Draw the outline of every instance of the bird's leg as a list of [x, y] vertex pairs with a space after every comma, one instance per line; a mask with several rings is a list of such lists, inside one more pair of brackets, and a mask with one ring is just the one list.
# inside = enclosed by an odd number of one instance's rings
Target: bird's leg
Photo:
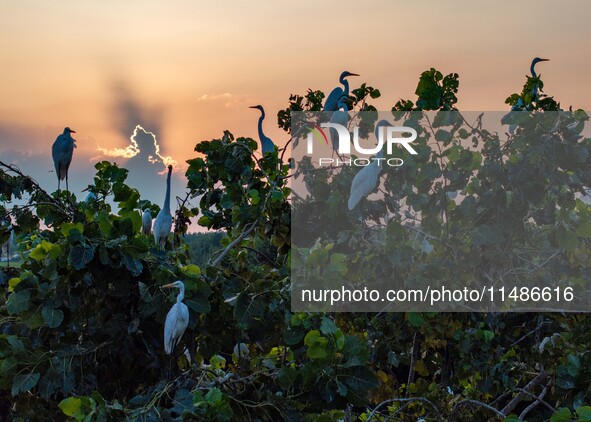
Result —
[[66, 188], [67, 192], [69, 192], [68, 179], [68, 174], [66, 171], [66, 178], [65, 176], [66, 182]]

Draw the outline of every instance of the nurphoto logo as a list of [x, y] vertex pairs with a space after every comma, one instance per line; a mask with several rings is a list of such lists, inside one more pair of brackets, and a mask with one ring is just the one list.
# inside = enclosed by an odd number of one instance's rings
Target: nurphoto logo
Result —
[[[328, 144], [328, 138], [324, 129], [329, 129], [333, 148], [339, 158], [322, 157], [318, 159], [319, 165], [347, 165], [364, 167], [374, 162], [379, 166], [386, 165], [394, 167], [401, 166], [404, 161], [400, 158], [384, 158], [384, 146], [389, 157], [393, 153], [395, 144], [402, 145], [410, 154], [417, 155], [417, 151], [410, 144], [417, 139], [417, 133], [414, 128], [403, 126], [383, 126], [376, 128], [377, 145], [369, 148], [363, 147], [360, 142], [359, 131], [359, 126], [354, 126], [352, 136], [347, 127], [340, 124], [331, 122], [318, 125], [314, 124], [307, 136], [307, 154], [312, 155], [315, 136]], [[364, 155], [376, 155], [371, 158], [356, 158], [352, 159], [348, 157], [351, 153], [351, 143], [356, 153]]]

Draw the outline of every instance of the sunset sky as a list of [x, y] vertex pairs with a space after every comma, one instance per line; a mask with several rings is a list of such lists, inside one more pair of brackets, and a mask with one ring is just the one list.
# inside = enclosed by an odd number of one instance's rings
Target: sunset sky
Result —
[[[53, 141], [66, 125], [76, 130], [77, 146], [71, 170], [71, 190], [78, 195], [92, 180], [93, 164], [114, 148], [126, 148], [137, 123], [156, 134], [162, 154], [182, 164], [194, 155], [193, 148], [198, 141], [220, 136], [225, 128], [240, 136], [256, 137], [257, 111], [247, 107], [260, 103], [267, 109], [266, 133], [281, 147], [288, 139], [276, 126], [276, 111], [286, 107], [289, 93], [304, 93], [309, 88], [329, 91], [337, 85], [340, 72], [347, 69], [362, 75], [351, 79], [353, 89], [363, 81], [381, 90], [383, 96], [376, 104], [387, 110], [400, 98], [412, 98], [420, 72], [434, 66], [444, 73], [457, 72], [460, 76], [460, 110], [505, 110], [504, 98], [522, 88], [532, 57], [541, 56], [552, 60], [537, 67], [545, 83], [545, 91], [560, 100], [563, 107], [591, 108], [591, 53], [591, 1], [417, 1], [241, 1], [42, 1], [11, 0], [0, 2], [0, 159], [18, 164], [51, 192], [57, 187], [50, 152]], [[151, 200], [161, 204], [164, 187], [163, 165], [150, 165], [146, 156], [155, 154], [152, 139], [144, 134], [138, 140], [142, 153], [136, 157], [118, 161], [131, 170], [130, 182]], [[183, 195], [183, 171], [177, 173], [172, 195]]]

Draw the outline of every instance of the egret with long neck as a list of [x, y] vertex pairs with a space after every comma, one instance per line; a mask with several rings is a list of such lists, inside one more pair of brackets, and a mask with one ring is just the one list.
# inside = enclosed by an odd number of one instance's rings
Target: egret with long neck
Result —
[[185, 289], [184, 283], [178, 279], [176, 282], [163, 286], [163, 288], [171, 288], [175, 287], [179, 288], [179, 294], [177, 295], [176, 302], [171, 308], [168, 313], [165, 321], [164, 332], [164, 346], [166, 354], [170, 354], [173, 352], [174, 348], [180, 341], [188, 325], [189, 317], [188, 306], [181, 302], [184, 299]]
[[160, 248], [165, 249], [167, 239], [170, 233], [172, 226], [172, 216], [170, 210], [170, 187], [171, 181], [172, 165], [169, 165], [167, 177], [165, 198], [163, 206], [156, 218], [153, 229], [154, 233], [155, 242]]
[[[537, 78], [537, 75], [535, 71], [535, 65], [540, 62], [547, 61], [549, 61], [549, 59], [545, 59], [537, 57], [532, 60], [532, 62], [530, 67], [531, 77], [533, 78]], [[532, 90], [532, 95], [534, 96], [534, 100], [537, 96], [538, 92], [538, 86], [536, 83], [534, 87]]]
[[340, 76], [339, 81], [343, 86], [343, 88], [339, 87], [334, 88], [330, 93], [326, 99], [324, 107], [324, 111], [335, 111], [339, 109], [338, 103], [341, 97], [349, 95], [349, 83], [346, 78], [350, 76], [359, 76], [358, 74], [352, 73], [348, 71], [344, 71]]
[[265, 113], [264, 108], [260, 105], [248, 107], [260, 110], [261, 115], [258, 121], [258, 133], [261, 144], [261, 150], [263, 155], [269, 152], [274, 152], [275, 145], [271, 139], [264, 134], [262, 125], [265, 117]]

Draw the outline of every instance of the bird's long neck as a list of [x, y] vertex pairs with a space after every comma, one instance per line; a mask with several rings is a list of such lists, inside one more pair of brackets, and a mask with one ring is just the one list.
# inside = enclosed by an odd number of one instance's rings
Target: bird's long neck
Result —
[[171, 177], [172, 169], [169, 169], [168, 172], [167, 178], [167, 182], [165, 198], [163, 208], [164, 211], [168, 211], [169, 214], [170, 212], [170, 191]]
[[263, 126], [262, 126], [264, 118], [265, 118], [265, 113], [263, 109], [261, 109], [261, 115], [258, 122], [258, 133], [259, 137], [261, 140], [265, 138], [265, 136], [263, 132]]
[[179, 288], [180, 290], [178, 295], [177, 296], [177, 303], [181, 303], [184, 298], [185, 290], [184, 284], [180, 284]]
[[[384, 141], [385, 135], [384, 133], [382, 140], [383, 141], [381, 149], [380, 149], [376, 155], [376, 158], [384, 158], [384, 150], [386, 147], [386, 142]], [[380, 132], [384, 132], [381, 130], [381, 126], [380, 128], [376, 128], [376, 132], [375, 133], [376, 139], [380, 140], [379, 139]]]
[[349, 84], [345, 76], [343, 76], [340, 78], [340, 82], [343, 84], [344, 88], [344, 94], [347, 95], [349, 94]]
[[530, 69], [532, 77], [532, 78], [536, 78], [537, 76], [536, 71], [535, 73], [535, 68], [536, 62], [532, 62]]

